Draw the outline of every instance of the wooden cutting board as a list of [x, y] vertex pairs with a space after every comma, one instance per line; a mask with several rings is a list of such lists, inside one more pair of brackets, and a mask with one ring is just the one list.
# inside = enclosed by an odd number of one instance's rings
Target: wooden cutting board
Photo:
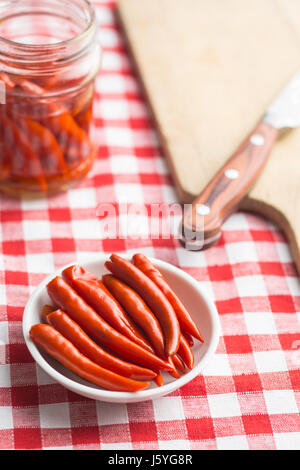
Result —
[[[118, 0], [118, 14], [150, 105], [179, 196], [182, 202], [190, 202], [197, 196], [227, 159], [255, 126], [274, 97], [285, 83], [300, 66], [300, 0]], [[247, 197], [242, 202], [241, 209], [254, 211], [269, 218], [281, 227], [289, 240], [296, 264], [300, 273], [300, 129], [285, 134], [276, 144], [265, 169]]]

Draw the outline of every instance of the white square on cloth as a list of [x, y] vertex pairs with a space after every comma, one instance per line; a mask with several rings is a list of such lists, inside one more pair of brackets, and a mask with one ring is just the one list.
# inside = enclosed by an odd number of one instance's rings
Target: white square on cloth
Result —
[[51, 238], [50, 224], [49, 221], [39, 220], [23, 220], [23, 229], [24, 239], [27, 240], [47, 240]]
[[40, 416], [41, 428], [69, 428], [70, 426], [69, 403], [57, 403], [55, 404], [45, 404], [39, 405]]
[[249, 297], [266, 296], [268, 295], [264, 281], [263, 276], [257, 275], [251, 276], [244, 276], [235, 278], [235, 283], [240, 297]]
[[94, 114], [96, 118], [111, 119], [115, 119], [124, 120], [130, 118], [129, 111], [129, 107], [128, 102], [124, 99], [107, 99], [103, 98], [103, 99], [96, 102], [94, 108]]
[[279, 258], [282, 263], [286, 263], [293, 262], [293, 259], [289, 245], [286, 243], [277, 242], [276, 245], [277, 250], [278, 252]]
[[[0, 291], [0, 305], [6, 305], [6, 291], [5, 286], [1, 286]], [[1, 261], [3, 261], [4, 256], [0, 256], [0, 269], [3, 270], [4, 270], [4, 266], [3, 268], [2, 265]]]
[[[122, 148], [132, 148], [134, 145], [133, 135], [131, 131], [130, 132], [127, 128], [115, 127], [106, 127], [104, 130], [104, 135], [108, 146]], [[99, 129], [100, 131], [101, 133], [101, 129]]]
[[[12, 386], [11, 385], [11, 371], [10, 364], [0, 364], [0, 387], [4, 387], [3, 388]], [[1, 422], [1, 417], [0, 419], [0, 424]], [[1, 410], [1, 406], [0, 408]]]
[[[8, 322], [6, 321], [1, 321], [0, 324], [0, 346], [6, 345], [9, 343], [8, 326]], [[1, 305], [1, 301], [0, 303]]]
[[230, 264], [250, 262], [256, 262], [258, 261], [257, 257], [257, 253], [255, 249], [255, 244], [252, 242], [238, 242], [236, 243], [230, 243], [226, 244], [226, 250]]
[[294, 277], [286, 276], [285, 280], [286, 280], [291, 295], [294, 296], [300, 296], [300, 282], [299, 277]]
[[143, 194], [141, 186], [138, 184], [116, 184], [115, 186], [115, 190], [118, 202], [119, 203], [129, 203], [138, 204], [138, 205], [143, 203]]
[[[295, 413], [299, 413], [299, 412], [295, 398], [294, 392], [291, 390], [265, 390], [263, 391], [267, 409], [268, 414], [282, 414]], [[300, 435], [299, 438], [300, 441]]]
[[258, 373], [271, 373], [283, 371], [287, 371], [287, 366], [284, 355], [283, 351], [270, 350], [272, 351], [265, 351], [253, 352], [253, 353]]
[[203, 375], [206, 376], [231, 376], [232, 372], [229, 363], [228, 356], [225, 354], [215, 354], [213, 358], [210, 360], [209, 364], [205, 367]]
[[94, 188], [76, 188], [76, 190], [70, 190], [68, 193], [68, 198], [69, 204], [71, 209], [82, 208], [88, 208], [95, 207], [96, 205], [96, 193]]
[[102, 47], [109, 48], [118, 47], [121, 43], [122, 45], [122, 40], [120, 36], [115, 30], [107, 28], [103, 29], [101, 28], [100, 30], [99, 37]]
[[0, 417], [1, 429], [12, 429], [13, 427], [13, 419], [12, 412], [13, 408], [10, 406], [1, 406], [0, 409]]
[[36, 368], [37, 382], [38, 386], [45, 385], [53, 384], [57, 383], [52, 377], [43, 370], [40, 366], [36, 364]]
[[75, 239], [82, 240], [82, 239], [91, 240], [99, 240], [101, 237], [101, 225], [99, 220], [95, 218], [96, 219], [74, 220], [74, 218], [71, 222], [73, 235]]
[[185, 417], [182, 405], [181, 398], [179, 397], [163, 397], [153, 401], [154, 414], [156, 422], [157, 421], [184, 420]]
[[101, 25], [101, 26], [108, 25], [113, 25], [115, 22], [115, 20], [111, 9], [103, 5], [97, 5], [96, 12], [97, 19]]
[[274, 317], [272, 312], [245, 312], [244, 315], [245, 321], [247, 328], [248, 334], [253, 335], [270, 335], [277, 334], [276, 326], [274, 321]]
[[119, 442], [115, 443], [113, 442], [109, 443], [101, 442], [101, 450], [117, 450], [115, 451], [122, 450], [132, 450], [132, 444], [129, 442]]
[[138, 88], [135, 80], [130, 77], [124, 77], [112, 72], [113, 73], [108, 73], [104, 75], [100, 74], [96, 79], [96, 87], [98, 91], [102, 94], [111, 93], [119, 94], [123, 94], [127, 92], [138, 93]]
[[96, 402], [97, 417], [99, 426], [124, 424], [128, 423], [128, 417], [126, 404], [118, 403], [112, 404], [108, 402], [100, 402]]
[[48, 206], [48, 202], [47, 198], [40, 198], [35, 199], [23, 199], [20, 201], [22, 208], [23, 211], [30, 210], [47, 210]]
[[126, 56], [113, 51], [106, 51], [103, 53], [102, 66], [102, 70], [109, 71], [118, 71], [118, 69], [125, 67], [127, 70], [129, 65], [128, 59]]
[[300, 444], [299, 433], [297, 432], [292, 432], [290, 433], [274, 433], [274, 438], [276, 445], [277, 450], [300, 450]]
[[117, 155], [119, 156], [114, 156], [110, 157], [110, 161], [112, 173], [115, 174], [138, 174], [138, 168], [137, 159], [133, 156], [121, 155]]
[[237, 396], [235, 393], [229, 393], [227, 394], [208, 395], [207, 397], [211, 413], [211, 418], [220, 418], [227, 417], [240, 416], [241, 412]]
[[176, 248], [176, 253], [178, 257], [180, 265], [183, 267], [206, 267], [206, 261], [204, 252], [200, 251], [199, 252], [189, 251], [183, 248], [183, 247], [180, 247]]
[[38, 253], [36, 254], [26, 254], [26, 260], [28, 271], [28, 272], [33, 273], [46, 273], [48, 274], [53, 272], [54, 270], [54, 265], [53, 254], [51, 253]]
[[241, 436], [234, 436], [218, 437], [216, 438], [218, 451], [219, 450], [249, 450], [248, 441], [247, 442], [247, 437], [243, 435], [239, 435]]
[[158, 440], [158, 446], [160, 450], [190, 450], [190, 446], [188, 441], [180, 440], [170, 440], [166, 441]]

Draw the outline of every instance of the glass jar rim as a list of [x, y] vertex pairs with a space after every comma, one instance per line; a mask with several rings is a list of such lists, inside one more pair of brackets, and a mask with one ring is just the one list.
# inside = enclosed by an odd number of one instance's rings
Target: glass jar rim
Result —
[[[56, 57], [63, 56], [61, 60], [67, 61], [70, 58], [74, 58], [74, 51], [76, 51], [76, 55], [80, 54], [85, 47], [90, 44], [90, 43], [95, 36], [98, 29], [98, 26], [96, 22], [96, 13], [93, 6], [89, 0], [80, 0], [85, 4], [87, 13], [89, 14], [87, 25], [79, 32], [72, 37], [65, 40], [54, 42], [50, 44], [43, 43], [39, 44], [28, 44], [19, 42], [0, 36], [0, 58], [2, 55], [7, 56], [15, 62], [37, 61], [40, 63], [44, 61], [48, 62], [54, 54]], [[79, 48], [75, 46], [79, 44], [83, 45]]]

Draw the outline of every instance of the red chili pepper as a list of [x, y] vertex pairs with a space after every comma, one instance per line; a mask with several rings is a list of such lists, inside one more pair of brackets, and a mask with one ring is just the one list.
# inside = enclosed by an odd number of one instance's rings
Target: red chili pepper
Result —
[[172, 365], [173, 365], [174, 369], [170, 372], [169, 373], [172, 377], [177, 378], [181, 377], [180, 376], [180, 375], [176, 367], [175, 363], [174, 358], [176, 355], [173, 356], [169, 358]]
[[[5, 86], [6, 100], [4, 105], [0, 108], [0, 161], [1, 159], [0, 167], [1, 173], [0, 180], [5, 179], [9, 176], [12, 171], [14, 177], [22, 175], [28, 175], [28, 168], [30, 172], [34, 165], [34, 172], [33, 177], [41, 174], [41, 168], [39, 164], [38, 156], [34, 154], [34, 149], [32, 149], [21, 129], [15, 124], [14, 119], [10, 119], [11, 101], [9, 93], [13, 92], [15, 84], [6, 73], [0, 73], [0, 80]], [[21, 162], [22, 160], [24, 171], [17, 173], [16, 168]], [[41, 185], [45, 190], [45, 182], [41, 180]], [[26, 160], [28, 157], [28, 166], [26, 169]]]
[[159, 372], [154, 380], [155, 380], [155, 381], [157, 385], [157, 386], [161, 387], [159, 386], [163, 386], [164, 382], [163, 381], [163, 377], [161, 372]]
[[173, 370], [169, 364], [127, 338], [113, 328], [101, 317], [78, 295], [76, 291], [69, 286], [63, 278], [57, 276], [48, 283], [47, 288], [48, 293], [53, 302], [69, 315], [86, 333], [102, 345], [113, 351], [128, 361], [132, 362], [141, 366], [147, 367], [156, 371], [161, 370]]
[[91, 101], [88, 107], [77, 114], [74, 117], [75, 120], [81, 129], [82, 129], [88, 134], [90, 130], [91, 121], [92, 121], [93, 102]]
[[149, 343], [140, 331], [134, 324], [123, 309], [122, 307], [98, 278], [80, 266], [75, 265], [67, 268], [62, 272], [62, 276], [69, 285], [106, 321], [114, 328], [125, 336], [151, 352], [154, 352]]
[[[17, 80], [16, 86], [25, 92], [36, 97], [40, 97], [40, 101], [34, 103], [34, 110], [30, 101], [28, 104], [29, 115], [40, 122], [46, 127], [50, 128], [57, 140], [67, 161], [68, 164], [73, 165], [86, 158], [94, 151], [93, 146], [87, 134], [80, 128], [67, 109], [55, 102], [50, 102], [43, 99], [47, 92], [41, 87], [34, 83], [25, 79]], [[24, 103], [26, 107], [25, 99], [23, 99]]]
[[199, 341], [204, 342], [201, 334], [197, 326], [189, 313], [181, 301], [175, 293], [171, 288], [161, 273], [151, 262], [145, 255], [141, 254], [135, 254], [133, 257], [133, 261], [136, 267], [138, 268], [156, 284], [160, 289], [169, 301], [173, 307], [176, 314], [182, 330], [185, 331], [199, 340]]
[[47, 128], [48, 125], [57, 139], [62, 150], [69, 165], [76, 165], [78, 162], [87, 158], [94, 152], [93, 146], [88, 136], [78, 125], [70, 114], [66, 113], [48, 117], [43, 122]]
[[10, 164], [12, 156], [10, 149], [2, 142], [1, 141], [1, 130], [0, 133], [0, 181], [2, 181], [10, 177], [11, 168]]
[[111, 262], [106, 262], [105, 265], [116, 277], [127, 284], [136, 291], [148, 305], [160, 323], [165, 339], [165, 352], [167, 356], [175, 355], [179, 347], [180, 331], [180, 327], [177, 317], [173, 308], [156, 284], [135, 266], [130, 262], [115, 254], [110, 256]]
[[95, 153], [88, 158], [80, 163], [75, 167], [70, 169], [63, 175], [48, 176], [47, 180], [49, 183], [49, 187], [54, 188], [56, 184], [59, 189], [63, 183], [63, 184], [77, 181], [87, 174], [91, 167], [91, 165], [95, 158]]
[[[95, 87], [94, 82], [90, 82], [86, 87], [82, 88], [79, 83], [72, 83], [68, 82], [69, 90], [73, 86], [77, 87], [77, 90], [80, 86], [80, 91], [76, 92], [76, 96], [73, 96], [72, 105], [72, 115], [76, 121], [78, 116], [82, 113], [84, 114], [88, 109], [92, 109], [93, 100], [95, 92]], [[78, 123], [81, 128], [82, 126]]]
[[8, 116], [2, 114], [1, 119], [2, 123], [0, 125], [0, 139], [7, 148], [11, 149], [13, 156], [11, 163], [11, 176], [35, 178], [38, 182], [43, 192], [47, 192], [47, 184], [44, 176], [39, 158], [32, 147], [28, 138], [21, 128], [16, 125]]
[[5, 85], [5, 90], [13, 90], [15, 84], [11, 78], [5, 73], [1, 73], [0, 76], [0, 81], [4, 83]]
[[194, 341], [191, 335], [186, 332], [184, 332], [183, 335], [187, 341], [190, 347], [192, 347], [194, 345]]
[[186, 368], [183, 361], [182, 360], [178, 355], [178, 353], [172, 357], [174, 365], [181, 373], [186, 373]]
[[[11, 105], [13, 101], [11, 96], [7, 105], [8, 115], [12, 120], [17, 119], [17, 123], [28, 136], [31, 144], [36, 153], [41, 159], [43, 170], [46, 170], [47, 175], [59, 172], [65, 173], [67, 169], [63, 154], [53, 134], [46, 128], [39, 123], [27, 117], [25, 118], [20, 116], [20, 113], [11, 112], [14, 107], [21, 107], [20, 103], [17, 102], [12, 109]], [[0, 80], [4, 82], [7, 90], [13, 92], [17, 85], [11, 80], [7, 74], [0, 74]], [[29, 84], [31, 91], [35, 89], [35, 93], [41, 93], [41, 89], [25, 79], [22, 83]]]
[[[10, 177], [10, 185], [13, 190], [25, 190], [29, 192], [43, 191], [52, 192], [59, 190], [72, 182], [82, 178], [89, 170], [96, 154], [96, 149], [89, 138], [89, 134], [94, 85], [88, 85], [84, 88], [80, 87], [66, 105], [62, 105], [62, 99], [58, 98], [53, 91], [39, 85], [45, 84], [50, 85], [49, 77], [35, 77], [36, 84], [32, 82], [30, 77], [21, 78], [12, 74], [0, 73], [0, 80], [5, 84], [6, 92], [6, 105], [0, 108], [0, 114], [10, 119], [13, 123], [23, 134], [12, 147], [8, 146], [6, 141], [0, 137], [0, 152], [8, 156], [8, 149], [13, 150], [13, 157], [6, 158], [5, 165], [0, 155], [0, 181]], [[78, 79], [59, 84], [59, 91], [63, 91], [65, 86], [78, 86]], [[23, 171], [19, 171], [24, 159], [28, 159], [28, 163]], [[29, 159], [28, 147], [30, 147], [36, 158]], [[42, 174], [36, 170], [38, 163], [42, 170]], [[22, 141], [28, 136], [28, 142], [23, 146]], [[57, 80], [50, 78], [53, 85]], [[79, 117], [77, 123], [73, 114]], [[5, 130], [8, 127], [5, 122]], [[53, 96], [49, 96], [52, 92]]]
[[187, 341], [184, 337], [185, 336], [181, 335], [179, 348], [178, 350], [178, 354], [189, 369], [192, 369], [194, 365], [194, 355]]
[[149, 339], [156, 353], [162, 358], [165, 356], [164, 349], [164, 337], [159, 323], [157, 319], [141, 297], [132, 289], [114, 276], [108, 274], [102, 277], [103, 283], [131, 317], [145, 332]]
[[137, 392], [143, 390], [149, 386], [149, 382], [140, 382], [127, 378], [123, 377], [96, 364], [79, 352], [77, 348], [68, 340], [57, 331], [52, 326], [43, 324], [37, 324], [32, 327], [30, 331], [30, 336], [33, 342], [39, 346], [67, 368], [83, 378], [97, 385], [112, 391], [133, 392]]
[[80, 326], [69, 317], [66, 313], [61, 310], [57, 310], [47, 315], [47, 322], [51, 325], [77, 348], [84, 355], [97, 364], [122, 376], [137, 380], [151, 380], [155, 378], [157, 374], [153, 371], [124, 361], [114, 356], [99, 346], [84, 332]]
[[42, 168], [47, 177], [52, 175], [63, 174], [68, 171], [64, 156], [58, 143], [51, 131], [34, 120], [28, 119], [18, 118], [18, 123], [27, 136], [30, 140], [32, 147], [40, 159]]
[[41, 319], [44, 323], [48, 323], [48, 318], [47, 318], [49, 314], [55, 311], [56, 311], [56, 307], [54, 307], [50, 305], [44, 305], [41, 311]]

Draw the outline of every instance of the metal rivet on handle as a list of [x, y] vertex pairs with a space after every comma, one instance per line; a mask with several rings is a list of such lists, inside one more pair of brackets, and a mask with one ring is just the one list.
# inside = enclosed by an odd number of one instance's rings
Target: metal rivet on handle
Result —
[[265, 139], [262, 135], [258, 134], [254, 134], [250, 139], [250, 141], [253, 145], [257, 146], [261, 146], [265, 143]]
[[225, 171], [225, 176], [229, 179], [235, 180], [236, 179], [239, 177], [239, 173], [238, 170], [234, 169], [235, 168], [230, 168]]
[[200, 215], [204, 216], [210, 213], [210, 209], [207, 205], [201, 204], [197, 204], [196, 209], [197, 214]]

